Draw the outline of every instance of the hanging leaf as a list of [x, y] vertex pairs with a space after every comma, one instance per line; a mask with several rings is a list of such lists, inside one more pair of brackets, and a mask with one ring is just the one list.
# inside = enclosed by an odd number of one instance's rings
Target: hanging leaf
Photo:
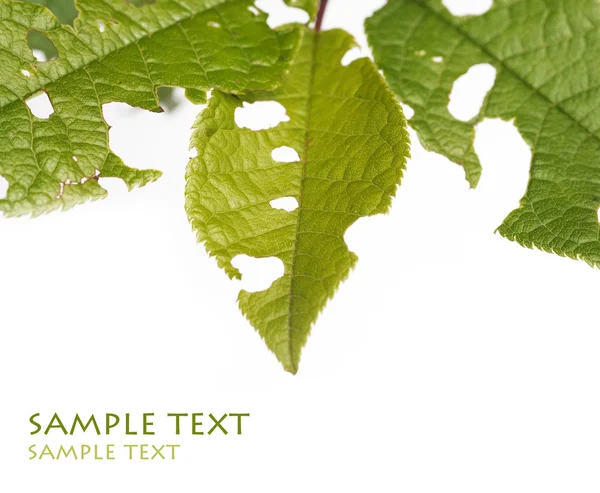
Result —
[[[153, 111], [161, 111], [156, 90], [164, 85], [186, 87], [198, 100], [203, 92], [214, 87], [230, 93], [274, 88], [279, 84], [295, 49], [298, 34], [291, 29], [276, 33], [267, 26], [265, 14], [257, 11], [250, 0], [188, 0], [184, 1], [160, 0], [148, 5], [137, 7], [121, 0], [80, 0], [77, 5], [80, 12], [72, 27], [63, 25], [44, 7], [29, 3], [0, 0], [0, 139], [0, 173], [9, 183], [7, 197], [0, 201], [0, 208], [6, 215], [39, 214], [104, 197], [107, 192], [98, 184], [98, 178], [119, 177], [131, 188], [147, 184], [161, 176], [158, 171], [139, 171], [127, 167], [108, 147], [108, 126], [102, 116], [102, 104], [117, 101]], [[37, 61], [28, 45], [28, 35], [32, 32], [42, 33], [58, 52], [56, 60], [44, 62]], [[47, 93], [54, 111], [48, 119], [36, 118], [29, 109], [26, 100], [41, 92]]]
[[[284, 275], [264, 291], [252, 293], [241, 291], [239, 298], [240, 308], [288, 372], [297, 372], [301, 351], [317, 316], [356, 263], [356, 256], [349, 251], [344, 239], [345, 232], [358, 218], [386, 212], [396, 191], [409, 150], [404, 116], [394, 96], [370, 60], [360, 59], [345, 67], [341, 65], [342, 56], [355, 45], [350, 35], [338, 30], [316, 34], [307, 28], [301, 49], [279, 90], [238, 96], [216, 92], [196, 123], [191, 145], [198, 150], [198, 156], [190, 162], [187, 173], [186, 210], [197, 236], [231, 278], [240, 278], [241, 274], [232, 264], [232, 259], [242, 253], [256, 258], [277, 257], [284, 263]], [[237, 127], [234, 114], [243, 104], [274, 100], [284, 106], [289, 119], [274, 128], [258, 131]], [[294, 149], [300, 158], [295, 162], [276, 162], [272, 152], [283, 147]], [[291, 212], [272, 207], [269, 202], [283, 197], [295, 198], [299, 207]]]
[[[600, 202], [600, 55], [600, 4], [595, 0], [541, 2], [537, 0], [497, 0], [491, 10], [482, 16], [457, 18], [451, 15], [439, 0], [390, 0], [388, 4], [367, 21], [366, 28], [376, 61], [401, 101], [411, 106], [416, 111], [410, 122], [426, 148], [442, 154], [464, 167], [469, 182], [475, 187], [482, 169], [473, 148], [475, 125], [485, 117], [512, 120], [532, 150], [530, 181], [519, 208], [511, 213], [497, 231], [504, 236], [521, 244], [572, 258], [580, 258], [592, 265], [600, 265], [600, 237], [597, 213]], [[448, 112], [449, 98], [454, 82], [472, 66], [481, 63], [492, 64], [497, 70], [496, 83], [486, 98], [479, 115], [470, 122], [457, 121]]]

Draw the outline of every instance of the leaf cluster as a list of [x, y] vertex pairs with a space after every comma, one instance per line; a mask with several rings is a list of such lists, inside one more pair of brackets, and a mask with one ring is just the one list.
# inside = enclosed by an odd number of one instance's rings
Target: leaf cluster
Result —
[[[344, 30], [318, 32], [326, 2], [318, 9], [317, 0], [284, 0], [287, 5], [306, 10], [311, 23], [270, 29], [266, 16], [249, 0], [165, 0], [128, 2], [117, 0], [27, 0], [0, 0], [0, 173], [10, 184], [0, 209], [5, 215], [42, 214], [106, 196], [100, 180], [116, 176], [132, 188], [156, 181], [161, 172], [128, 168], [111, 150], [101, 105], [117, 100], [152, 111], [161, 111], [159, 91], [182, 86], [193, 103], [206, 103], [207, 90], [213, 94], [194, 126], [191, 145], [198, 152], [186, 170], [186, 211], [198, 239], [232, 279], [242, 276], [232, 262], [237, 255], [280, 258], [285, 274], [263, 292], [240, 292], [239, 307], [287, 371], [297, 372], [301, 352], [316, 318], [357, 260], [344, 241], [345, 230], [359, 218], [388, 212], [410, 152], [406, 123], [399, 101], [415, 110], [410, 122], [425, 148], [441, 154], [464, 168], [467, 181], [475, 188], [483, 171], [474, 146], [475, 126], [486, 117], [513, 121], [532, 151], [530, 182], [521, 203], [498, 228], [500, 234], [521, 244], [600, 265], [600, 89], [600, 4], [595, 0], [499, 0], [482, 16], [455, 17], [437, 0], [391, 0], [365, 23], [374, 61], [363, 58], [344, 66], [342, 58], [355, 43]], [[494, 65], [498, 76], [479, 113], [471, 122], [458, 121], [447, 110], [454, 82], [474, 65], [483, 63]], [[283, 106], [288, 120], [270, 129], [255, 131], [237, 125], [235, 116], [240, 107], [272, 100]], [[55, 112], [45, 121], [32, 115], [27, 101], [42, 91], [49, 97]], [[293, 198], [298, 206], [289, 212], [272, 206], [274, 199]], [[288, 149], [296, 155], [289, 163], [277, 159], [273, 151]], [[44, 51], [46, 61], [37, 60], [31, 49]]]

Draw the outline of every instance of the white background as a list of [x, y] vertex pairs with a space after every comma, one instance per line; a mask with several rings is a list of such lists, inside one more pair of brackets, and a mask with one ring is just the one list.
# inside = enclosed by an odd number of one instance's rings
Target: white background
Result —
[[[235, 306], [241, 283], [230, 281], [195, 241], [183, 209], [184, 174], [191, 125], [199, 109], [186, 102], [176, 112], [157, 115], [115, 104], [106, 107], [112, 147], [131, 167], [163, 169], [164, 177], [157, 183], [129, 194], [121, 184], [104, 180], [112, 195], [107, 200], [33, 220], [23, 218], [0, 221], [0, 373], [0, 491], [13, 493], [138, 492], [343, 492], [469, 493], [598, 492], [600, 488], [600, 328], [597, 321], [600, 274], [583, 263], [525, 249], [493, 233], [502, 220], [517, 204], [526, 187], [529, 150], [511, 124], [488, 120], [478, 127], [477, 146], [485, 170], [479, 188], [469, 191], [461, 168], [423, 150], [413, 134], [412, 158], [390, 215], [361, 220], [347, 233], [347, 242], [361, 260], [319, 319], [308, 342], [297, 377], [285, 373]], [[251, 412], [242, 436], [174, 436], [166, 428], [151, 440], [135, 439], [134, 443], [179, 443], [183, 446], [175, 462], [74, 462], [28, 461], [28, 445], [46, 440], [30, 436], [29, 416], [37, 411], [47, 418], [56, 411], [69, 419], [76, 413], [153, 413], [182, 412]], [[384, 2], [331, 0], [326, 26], [348, 28], [364, 46], [363, 19]], [[48, 443], [103, 443], [90, 434], [74, 439], [55, 436]], [[279, 14], [286, 12], [281, 1], [265, 0], [259, 4]], [[453, 5], [481, 7], [486, 1], [459, 1]], [[110, 440], [120, 444], [133, 441], [119, 434]]]

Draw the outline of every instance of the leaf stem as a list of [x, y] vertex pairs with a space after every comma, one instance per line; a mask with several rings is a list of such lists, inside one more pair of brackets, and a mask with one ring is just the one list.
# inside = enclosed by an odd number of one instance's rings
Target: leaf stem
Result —
[[315, 32], [320, 32], [321, 30], [323, 20], [326, 9], [327, 8], [328, 0], [320, 0], [315, 26]]

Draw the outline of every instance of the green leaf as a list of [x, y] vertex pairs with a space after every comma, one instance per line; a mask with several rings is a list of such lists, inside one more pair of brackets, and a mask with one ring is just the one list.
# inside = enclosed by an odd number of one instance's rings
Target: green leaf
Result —
[[[78, 13], [73, 0], [22, 0], [31, 3], [43, 5], [50, 9], [62, 24], [72, 25]], [[29, 44], [32, 49], [38, 49], [45, 53], [47, 59], [51, 59], [55, 52], [54, 45], [44, 36], [34, 31], [29, 34]], [[174, 88], [164, 86], [158, 88], [157, 92], [160, 103], [163, 108], [169, 110], [176, 108], [178, 105]], [[129, 3], [139, 6], [145, 5], [141, 0], [131, 0]], [[144, 2], [150, 4], [152, 0]]]
[[[239, 296], [240, 308], [288, 372], [297, 372], [301, 351], [317, 316], [356, 262], [356, 256], [348, 250], [344, 237], [347, 228], [359, 218], [386, 212], [396, 191], [409, 150], [405, 118], [394, 96], [370, 60], [360, 59], [345, 67], [341, 65], [342, 56], [355, 44], [350, 35], [338, 30], [317, 34], [307, 29], [302, 47], [280, 89], [241, 97], [216, 92], [196, 123], [191, 144], [199, 154], [190, 162], [187, 174], [186, 209], [197, 236], [231, 278], [240, 278], [241, 274], [231, 263], [235, 256], [243, 254], [258, 258], [277, 257], [284, 263], [284, 275], [264, 291], [253, 293], [242, 291]], [[270, 129], [254, 131], [236, 126], [234, 113], [244, 102], [277, 101], [285, 107], [290, 120]], [[290, 147], [298, 153], [300, 160], [293, 163], [275, 162], [271, 152], [283, 146]], [[290, 213], [271, 207], [270, 200], [293, 196], [300, 206]]]
[[[0, 203], [0, 208], [6, 215], [39, 214], [104, 197], [107, 192], [98, 184], [98, 177], [119, 177], [131, 188], [156, 180], [161, 174], [156, 171], [139, 171], [127, 167], [109, 150], [108, 127], [102, 116], [102, 104], [117, 101], [153, 111], [161, 111], [156, 91], [162, 86], [179, 86], [190, 90], [196, 100], [201, 100], [200, 94], [214, 87], [230, 93], [271, 89], [279, 84], [293, 54], [294, 32], [276, 33], [267, 26], [265, 14], [248, 9], [254, 4], [249, 0], [160, 0], [138, 8], [121, 0], [80, 0], [77, 5], [80, 13], [72, 28], [61, 24], [46, 8], [34, 4], [0, 0], [0, 159], [0, 173], [10, 183], [7, 195]], [[40, 32], [50, 40], [58, 52], [58, 59], [38, 63], [28, 45], [27, 36], [31, 30]], [[25, 100], [41, 91], [48, 95], [55, 111], [46, 121], [32, 116]], [[288, 46], [281, 46], [283, 37]]]
[[[23, 0], [29, 3], [33, 3], [45, 6], [52, 11], [59, 21], [63, 24], [72, 25], [78, 13], [72, 0]], [[29, 44], [31, 48], [41, 50], [45, 55], [47, 59], [52, 59], [56, 54], [56, 50], [49, 39], [36, 31], [29, 32]]]
[[[498, 230], [504, 236], [521, 244], [572, 258], [580, 258], [592, 265], [600, 266], [600, 233], [597, 214], [600, 201], [600, 4], [595, 0], [496, 0], [494, 7], [482, 16], [456, 18], [445, 9], [440, 0], [392, 0], [366, 22], [366, 28], [376, 61], [401, 101], [411, 106], [416, 111], [410, 122], [426, 148], [442, 154], [464, 167], [469, 181], [475, 187], [482, 169], [473, 148], [475, 124], [485, 117], [512, 120], [532, 150], [530, 181], [519, 208], [511, 213]], [[496, 83], [486, 98], [480, 114], [471, 123], [454, 120], [447, 108], [453, 83], [472, 66], [487, 62], [497, 69]]]

